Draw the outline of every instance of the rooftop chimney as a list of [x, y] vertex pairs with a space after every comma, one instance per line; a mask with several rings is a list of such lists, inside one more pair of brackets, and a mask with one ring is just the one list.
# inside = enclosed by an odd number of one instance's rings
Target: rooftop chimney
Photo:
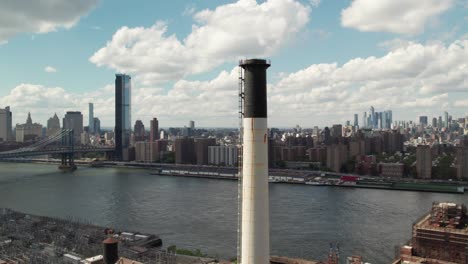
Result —
[[115, 264], [118, 260], [118, 242], [115, 238], [109, 237], [102, 242], [104, 247], [104, 252], [103, 256], [105, 264]]

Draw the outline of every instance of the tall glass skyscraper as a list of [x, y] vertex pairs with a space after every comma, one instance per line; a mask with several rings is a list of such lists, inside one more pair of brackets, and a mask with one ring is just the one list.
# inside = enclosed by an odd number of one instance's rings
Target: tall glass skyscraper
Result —
[[90, 134], [91, 134], [95, 133], [94, 128], [94, 108], [93, 103], [89, 103], [88, 121], [88, 129]]
[[115, 85], [115, 156], [116, 160], [128, 160], [128, 151], [127, 151], [130, 146], [131, 126], [131, 78], [129, 75], [121, 74], [116, 74]]
[[371, 121], [370, 119], [371, 123], [370, 128], [376, 128], [377, 126], [377, 119], [375, 113], [374, 107], [372, 105], [370, 108], [370, 115]]

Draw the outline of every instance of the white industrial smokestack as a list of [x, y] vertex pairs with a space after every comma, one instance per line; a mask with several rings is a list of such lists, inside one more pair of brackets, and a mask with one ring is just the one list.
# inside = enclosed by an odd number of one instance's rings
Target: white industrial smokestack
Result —
[[241, 249], [241, 264], [265, 264], [269, 263], [270, 254], [269, 235], [269, 205], [268, 182], [268, 147], [267, 124], [266, 70], [270, 65], [266, 60], [252, 59], [241, 61], [240, 65], [244, 70], [244, 108], [243, 131], [243, 147], [242, 218]]

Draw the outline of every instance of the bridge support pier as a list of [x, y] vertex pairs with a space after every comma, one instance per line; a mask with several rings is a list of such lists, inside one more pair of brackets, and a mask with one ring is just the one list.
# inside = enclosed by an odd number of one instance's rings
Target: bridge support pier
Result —
[[59, 169], [63, 171], [73, 171], [77, 169], [77, 167], [74, 162], [74, 153], [64, 153], [62, 154], [61, 155], [61, 165], [59, 165]]

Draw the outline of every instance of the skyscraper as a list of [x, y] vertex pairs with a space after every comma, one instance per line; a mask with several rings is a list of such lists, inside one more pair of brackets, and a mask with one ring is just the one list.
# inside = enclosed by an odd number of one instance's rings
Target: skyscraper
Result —
[[424, 127], [428, 125], [428, 117], [426, 116], [420, 116], [419, 119], [419, 123], [424, 126]]
[[144, 125], [141, 120], [137, 120], [135, 123], [134, 128], [134, 132], [135, 142], [144, 141], [145, 141], [146, 135], [146, 133]]
[[359, 126], [358, 119], [358, 114], [354, 114], [354, 127], [358, 127]]
[[383, 128], [383, 119], [384, 121], [383, 116], [383, 112], [379, 112], [377, 113], [378, 117], [378, 128], [381, 129]]
[[370, 128], [375, 128], [376, 126], [376, 124], [375, 111], [373, 106], [371, 106], [370, 109], [370, 117], [371, 121], [370, 119], [371, 123]]
[[437, 119], [435, 116], [432, 120], [432, 127], [435, 128], [437, 127]]
[[89, 103], [89, 108], [88, 125], [89, 133], [91, 134], [95, 133], [94, 122], [94, 108], [93, 103]]
[[392, 114], [392, 110], [388, 110], [389, 125], [390, 130], [392, 127], [393, 119]]
[[195, 127], [195, 121], [191, 120], [190, 122], [189, 120], [189, 127], [192, 131]]
[[159, 133], [159, 123], [157, 118], [153, 118], [150, 122], [150, 141], [153, 142], [159, 139], [160, 134]]
[[68, 111], [63, 119], [63, 129], [69, 129], [73, 130], [75, 142], [81, 142], [81, 135], [83, 131], [83, 115], [78, 111]]
[[365, 111], [363, 114], [363, 122], [362, 120], [363, 124], [363, 128], [366, 128], [368, 126], [367, 123], [367, 114]]
[[49, 118], [47, 122], [47, 129], [46, 134], [47, 136], [51, 136], [56, 134], [60, 131], [61, 127], [60, 126], [60, 121], [56, 113], [55, 113], [53, 117]]
[[444, 126], [447, 128], [449, 128], [449, 116], [448, 112], [445, 111], [444, 114], [445, 119], [444, 122]]
[[12, 113], [9, 106], [8, 106], [4, 109], [0, 109], [0, 141], [9, 141], [13, 139], [12, 130]]
[[100, 119], [96, 117], [94, 117], [93, 121], [94, 125], [93, 123], [94, 127], [94, 133], [100, 135], [101, 132]]
[[128, 155], [124, 155], [130, 146], [131, 126], [131, 78], [129, 75], [121, 74], [116, 74], [115, 85], [115, 156], [116, 160], [123, 160]]

